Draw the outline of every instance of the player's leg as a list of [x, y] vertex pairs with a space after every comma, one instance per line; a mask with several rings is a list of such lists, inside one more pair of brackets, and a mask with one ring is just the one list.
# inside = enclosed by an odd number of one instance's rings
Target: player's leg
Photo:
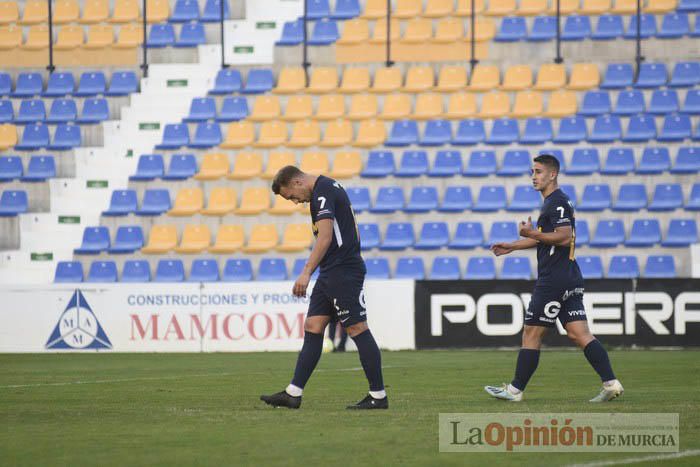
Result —
[[339, 328], [338, 332], [340, 336], [339, 341], [337, 346], [335, 347], [334, 352], [345, 352], [346, 348], [346, 343], [348, 338], [348, 334], [342, 326], [339, 326]]

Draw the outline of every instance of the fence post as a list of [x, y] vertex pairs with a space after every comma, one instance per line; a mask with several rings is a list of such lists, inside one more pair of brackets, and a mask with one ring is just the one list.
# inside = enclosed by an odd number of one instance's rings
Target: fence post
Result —
[[561, 29], [560, 25], [561, 17], [560, 4], [560, 0], [556, 0], [556, 56], [554, 60], [555, 63], [559, 64], [563, 63], [563, 58], [561, 55]]
[[470, 70], [472, 75], [475, 67], [479, 62], [476, 56], [476, 15], [475, 10], [476, 4], [475, 0], [471, 0], [470, 25], [470, 34], [471, 38], [470, 51]]
[[220, 6], [220, 29], [221, 51], [221, 68], [226, 68], [229, 66], [225, 62], [225, 48], [224, 29], [224, 25], [225, 5], [224, 1], [229, 1], [227, 0], [219, 0]]
[[147, 43], [147, 0], [142, 0], [142, 13], [143, 37], [143, 41], [142, 45], [143, 55], [141, 68], [143, 72], [143, 77], [146, 78], [148, 77], [148, 72], [149, 64], [148, 66]]
[[636, 45], [635, 64], [636, 62], [635, 75], [634, 80], [637, 81], [639, 75], [641, 64], [644, 60], [646, 58], [642, 56], [641, 47], [641, 24], [642, 20], [641, 13], [641, 0], [637, 0], [637, 7], [636, 16], [637, 20], [636, 37]]
[[387, 33], [386, 42], [387, 40], [386, 55], [386, 61], [385, 63], [386, 67], [390, 67], [395, 63], [391, 59], [391, 0], [387, 0], [387, 20], [386, 18], [387, 23], [386, 25]]
[[308, 61], [308, 52], [307, 48], [308, 44], [307, 30], [308, 20], [308, 1], [304, 0], [304, 5], [303, 28], [303, 51], [302, 66], [304, 70], [306, 87], [309, 87], [309, 82], [308, 69], [310, 65]]
[[53, 62], [53, 19], [52, 4], [52, 0], [48, 0], [48, 6], [49, 40], [49, 63], [47, 67], [46, 67], [50, 74], [54, 72], [55, 68]]

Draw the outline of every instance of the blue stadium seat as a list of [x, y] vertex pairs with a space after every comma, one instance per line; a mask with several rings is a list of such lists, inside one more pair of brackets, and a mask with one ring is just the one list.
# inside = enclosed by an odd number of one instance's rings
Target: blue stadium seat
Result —
[[589, 175], [596, 173], [600, 170], [600, 162], [598, 150], [595, 148], [578, 148], [573, 151], [571, 162], [569, 166], [566, 170], [567, 175]]
[[556, 36], [557, 30], [557, 26], [556, 17], [550, 16], [536, 16], [534, 19], [531, 31], [527, 38], [528, 41], [533, 42], [540, 42], [553, 40]]
[[143, 196], [141, 207], [136, 212], [137, 215], [144, 216], [158, 216], [171, 209], [170, 195], [167, 189], [146, 189]]
[[688, 90], [685, 97], [683, 105], [682, 112], [686, 114], [696, 115], [700, 115], [700, 90]]
[[497, 278], [496, 277], [495, 261], [490, 257], [470, 257], [467, 263], [466, 272], [464, 278], [468, 280], [489, 280]]
[[639, 277], [639, 267], [637, 257], [628, 255], [616, 255], [611, 258], [608, 270], [607, 278], [630, 279]]
[[678, 96], [675, 90], [658, 89], [653, 91], [649, 107], [648, 112], [654, 115], [662, 115], [679, 111], [679, 103]]
[[370, 212], [375, 213], [391, 213], [403, 209], [405, 204], [405, 196], [402, 188], [397, 186], [392, 186], [390, 187], [380, 187], [377, 193], [374, 205], [370, 208]]
[[[293, 278], [297, 278], [302, 273], [307, 261], [305, 258], [299, 258], [294, 261], [292, 270], [292, 274]], [[312, 280], [316, 280], [319, 275], [320, 268], [317, 267], [312, 274], [311, 277]]]
[[452, 144], [458, 146], [474, 145], [483, 142], [486, 138], [484, 124], [482, 120], [474, 119], [466, 119], [460, 121], [455, 135], [452, 140]]
[[304, 32], [303, 27], [303, 21], [300, 17], [300, 19], [285, 22], [282, 29], [282, 33], [280, 39], [274, 44], [278, 46], [297, 46], [303, 42], [303, 36]]
[[515, 42], [523, 40], [527, 37], [527, 26], [524, 17], [506, 17], [501, 20], [501, 24], [495, 38], [495, 42]]
[[665, 14], [662, 20], [661, 27], [656, 36], [658, 39], [677, 39], [690, 34], [690, 26], [687, 14], [675, 12]]
[[622, 89], [631, 86], [633, 83], [634, 71], [631, 64], [619, 63], [612, 63], [607, 66], [603, 80], [600, 86], [603, 89]]
[[431, 177], [450, 177], [460, 175], [462, 171], [462, 165], [461, 152], [454, 150], [441, 150], [437, 152], [433, 167], [429, 169], [428, 176]]
[[24, 124], [42, 122], [46, 119], [46, 111], [44, 101], [40, 99], [34, 99], [30, 100], [25, 100], [21, 101], [18, 114], [15, 118], [15, 123]]
[[381, 240], [380, 235], [379, 228], [378, 224], [374, 223], [359, 223], [358, 226], [359, 234], [361, 242], [361, 251], [370, 250], [374, 248], [378, 248]]
[[656, 138], [656, 129], [654, 117], [650, 115], [643, 115], [635, 115], [630, 117], [628, 123], [626, 131], [622, 139], [623, 142], [635, 142], [639, 143], [648, 141]]
[[[219, 22], [221, 19], [221, 0], [207, 0], [203, 11], [201, 16], [200, 21], [205, 22]], [[230, 18], [230, 11], [229, 2], [226, 0], [224, 0], [224, 19]]]
[[559, 129], [557, 134], [553, 139], [553, 143], [577, 143], [587, 138], [587, 131], [585, 118], [576, 116], [574, 117], [567, 117], [560, 120]]
[[622, 221], [617, 219], [613, 220], [607, 219], [609, 220], [599, 220], [596, 227], [594, 234], [589, 243], [590, 247], [598, 247], [602, 248], [615, 247], [624, 242], [625, 238], [624, 226]]
[[188, 282], [215, 282], [219, 281], [219, 273], [217, 260], [213, 258], [201, 258], [199, 259], [195, 259], [192, 263]]
[[54, 279], [54, 283], [78, 283], [83, 281], [83, 271], [82, 264], [78, 261], [59, 261], [56, 267]]
[[668, 85], [673, 88], [692, 87], [700, 83], [700, 62], [678, 62], [674, 67], [670, 81]]
[[642, 63], [640, 67], [638, 77], [633, 87], [646, 89], [657, 88], [661, 86], [665, 86], [668, 79], [668, 72], [664, 63]]
[[[657, 32], [655, 16], [652, 14], [642, 14], [641, 16], [640, 39], [647, 39], [656, 36]], [[631, 15], [628, 28], [623, 37], [629, 40], [635, 40], [637, 36], [637, 27], [638, 23], [636, 15]]]
[[49, 145], [49, 135], [48, 126], [39, 124], [34, 124], [30, 125], [27, 125], [24, 129], [20, 143], [15, 146], [15, 149], [22, 150], [34, 150], [50, 146]]
[[135, 225], [122, 225], [117, 228], [114, 242], [108, 250], [109, 254], [129, 254], [141, 249], [144, 245], [144, 236], [141, 226]]
[[494, 212], [506, 208], [506, 194], [504, 186], [481, 186], [476, 204], [471, 208], [476, 212]]
[[254, 69], [249, 71], [245, 87], [240, 91], [245, 94], [259, 94], [269, 92], [274, 86], [274, 77], [271, 69]]
[[182, 261], [178, 259], [160, 259], [157, 264], [154, 282], [182, 282], [185, 278], [184, 266]]
[[662, 246], [671, 247], [685, 247], [698, 242], [698, 234], [696, 221], [693, 219], [672, 219], [669, 224], [668, 230], [665, 238], [662, 242]]
[[629, 236], [625, 242], [625, 246], [630, 247], [651, 247], [661, 242], [661, 231], [659, 221], [655, 219], [638, 219], [633, 222]]
[[393, 123], [389, 137], [385, 142], [385, 145], [391, 147], [399, 147], [408, 146], [412, 144], [416, 144], [418, 140], [418, 127], [416, 122], [411, 120], [398, 120]]
[[29, 182], [39, 182], [44, 181], [47, 179], [56, 177], [56, 169], [54, 157], [50, 155], [43, 156], [33, 156], [30, 158], [26, 173], [21, 179], [22, 181]]
[[49, 123], [59, 123], [72, 122], [76, 120], [78, 116], [77, 107], [75, 101], [72, 99], [64, 99], [61, 98], [53, 100], [50, 109], [49, 114], [46, 120]]
[[518, 240], [519, 236], [518, 232], [518, 228], [515, 222], [507, 221], [492, 222], [489, 234], [488, 243], [490, 245], [503, 242], [510, 242]]
[[28, 211], [28, 199], [27, 192], [23, 190], [5, 190], [0, 197], [0, 217], [11, 217]]
[[227, 282], [240, 282], [251, 281], [253, 278], [252, 264], [250, 260], [245, 258], [243, 259], [228, 259], [225, 264], [221, 280]]
[[632, 149], [627, 147], [613, 147], [608, 150], [605, 164], [601, 170], [601, 174], [608, 175], [624, 175], [634, 170], [635, 166], [634, 153]]
[[502, 176], [521, 176], [529, 173], [531, 168], [530, 153], [526, 150], [509, 150], [505, 151], [501, 168], [497, 171], [497, 175]]
[[413, 247], [419, 250], [432, 250], [446, 247], [449, 241], [449, 236], [448, 227], [446, 222], [427, 222], [422, 225], [419, 237]]
[[472, 249], [484, 245], [484, 236], [483, 227], [480, 222], [460, 222], [457, 225], [453, 238], [448, 244], [448, 249]]
[[607, 40], [623, 38], [624, 33], [624, 29], [622, 17], [618, 15], [612, 15], [607, 14], [599, 16], [596, 29], [591, 35], [591, 39], [596, 40]]
[[676, 271], [674, 259], [672, 255], [649, 255], [647, 259], [643, 273], [643, 277], [650, 278], [676, 278]]
[[692, 187], [690, 195], [688, 201], [685, 206], [685, 210], [690, 211], [700, 211], [700, 183], [695, 183]]
[[167, 171], [163, 176], [163, 180], [184, 180], [193, 177], [197, 171], [197, 167], [196, 160], [193, 154], [175, 154], [170, 157], [169, 167]]
[[529, 280], [532, 276], [532, 272], [529, 258], [525, 257], [505, 257], [500, 275], [500, 279], [519, 280]]
[[496, 171], [496, 158], [495, 151], [489, 150], [480, 150], [476, 151], [472, 151], [462, 174], [466, 176], [488, 176], [494, 174]]
[[679, 114], [671, 114], [665, 116], [662, 128], [657, 138], [658, 141], [667, 142], [678, 142], [691, 138], [691, 121], [689, 115]]
[[529, 118], [526, 120], [524, 132], [520, 138], [520, 144], [541, 144], [553, 140], [553, 134], [552, 121], [548, 118]]
[[178, 149], [189, 144], [189, 133], [187, 125], [178, 123], [179, 124], [166, 124], [163, 133], [163, 139], [161, 143], [156, 146], [156, 149]]
[[81, 145], [82, 138], [81, 137], [81, 131], [79, 126], [71, 124], [59, 124], [56, 128], [53, 139], [53, 142], [47, 146], [48, 149], [59, 150], [70, 150]]
[[617, 115], [633, 115], [643, 113], [645, 109], [645, 105], [643, 93], [638, 90], [629, 90], [625, 91], [620, 91], [617, 98], [615, 108], [613, 113]]
[[600, 211], [610, 208], [611, 204], [611, 192], [608, 184], [587, 184], [584, 189], [581, 201], [576, 208], [580, 211], [587, 211], [591, 212]]
[[183, 24], [180, 31], [180, 34], [174, 46], [178, 48], [197, 47], [195, 46], [206, 44], [206, 39], [204, 25], [203, 23], [196, 22], [194, 23]]
[[692, 147], [680, 147], [676, 156], [675, 163], [671, 169], [670, 172], [674, 174], [693, 174], [700, 171], [700, 148]]
[[236, 69], [227, 68], [225, 69], [220, 69], [215, 78], [214, 88], [209, 91], [209, 94], [217, 95], [221, 95], [235, 93], [240, 91], [242, 87], [242, 80], [240, 71]]
[[425, 279], [425, 266], [422, 258], [418, 257], [402, 257], [397, 260], [394, 276], [395, 279], [406, 279], [421, 280]]
[[471, 209], [472, 205], [472, 197], [470, 188], [467, 186], [448, 186], [444, 193], [443, 200], [438, 209], [441, 212], [462, 212]]
[[584, 116], [594, 116], [603, 115], [611, 112], [611, 102], [610, 95], [608, 91], [591, 90], [586, 92], [583, 97], [583, 100], [581, 106], [578, 111], [578, 114]]
[[437, 210], [438, 206], [438, 193], [436, 188], [431, 186], [416, 186], [412, 188], [409, 202], [403, 210], [408, 213], [425, 213], [433, 210]]
[[581, 41], [590, 37], [592, 33], [592, 30], [590, 20], [588, 16], [573, 15], [566, 17], [561, 36], [562, 41]]
[[307, 8], [306, 14], [308, 19], [317, 20], [325, 18], [330, 15], [330, 9], [328, 0], [309, 0], [306, 8]]
[[197, 0], [176, 0], [173, 11], [168, 20], [168, 21], [176, 23], [186, 23], [191, 21], [195, 21], [199, 19], [199, 4]]
[[452, 136], [451, 123], [446, 120], [430, 120], [426, 122], [423, 134], [420, 138], [419, 143], [420, 146], [429, 147], [441, 146], [450, 143]]
[[531, 211], [539, 209], [541, 204], [541, 195], [530, 185], [517, 185], [514, 190], [512, 199], [506, 210], [513, 212], [524, 211]]
[[678, 4], [678, 11], [685, 12], [695, 12], [700, 11], [700, 0], [680, 0]]
[[8, 73], [0, 72], [0, 96], [8, 96], [11, 94], [12, 86], [12, 81], [10, 76]]
[[366, 162], [360, 176], [366, 178], [383, 178], [392, 175], [395, 170], [394, 154], [390, 151], [370, 151]]
[[365, 263], [367, 272], [366, 273], [366, 278], [371, 279], [390, 279], [390, 271], [389, 264], [387, 258], [379, 257], [377, 258], [366, 258]]
[[340, 38], [337, 24], [335, 20], [326, 19], [315, 22], [311, 36], [308, 41], [308, 45], [320, 46], [324, 46], [333, 44]]
[[128, 260], [125, 261], [122, 269], [121, 282], [137, 283], [144, 282], [150, 282], [151, 278], [150, 266], [148, 260]]
[[17, 75], [15, 85], [15, 89], [11, 94], [12, 97], [17, 97], [21, 98], [38, 96], [42, 93], [43, 85], [43, 80], [40, 73], [22, 72]]
[[603, 279], [603, 270], [601, 258], [598, 256], [581, 256], [576, 258], [577, 264], [578, 264], [584, 279]]
[[439, 256], [434, 258], [432, 263], [429, 277], [432, 280], [456, 280], [460, 279], [460, 267], [458, 258], [451, 256]]
[[0, 124], [5, 123], [9, 123], [13, 122], [14, 118], [14, 111], [12, 103], [8, 98], [4, 100], [0, 100]]
[[124, 190], [115, 190], [112, 192], [109, 209], [102, 212], [102, 215], [107, 216], [125, 216], [136, 211], [137, 209], [137, 198], [136, 191], [132, 189], [128, 189]]
[[129, 177], [129, 181], [150, 181], [163, 176], [164, 172], [164, 163], [162, 155], [158, 154], [153, 154], [149, 155], [140, 155], [137, 166], [137, 172]]
[[683, 194], [681, 185], [676, 183], [671, 183], [667, 184], [658, 184], [656, 185], [652, 200], [648, 207], [648, 211], [672, 211], [681, 208], [683, 205]]
[[493, 125], [489, 136], [486, 140], [487, 144], [498, 145], [505, 145], [514, 143], [518, 141], [520, 137], [519, 133], [518, 122], [516, 119], [506, 118], [502, 118], [493, 121]]
[[116, 264], [114, 261], [108, 260], [110, 261], [94, 261], [91, 263], [86, 282], [101, 283], [109, 283], [117, 281], [118, 274]]
[[83, 97], [93, 97], [100, 94], [104, 94], [106, 89], [106, 79], [103, 72], [84, 72], [80, 78], [78, 88], [73, 95]]
[[336, 0], [335, 4], [335, 8], [332, 14], [331, 13], [331, 18], [336, 19], [349, 19], [354, 18], [360, 15], [360, 5], [358, 0]]
[[167, 23], [160, 24], [153, 24], [151, 25], [147, 40], [147, 47], [152, 48], [162, 48], [172, 46], [175, 44], [175, 34], [173, 26]]
[[110, 245], [110, 236], [108, 228], [104, 226], [98, 226], [96, 227], [86, 227], [83, 232], [82, 243], [80, 247], [74, 250], [74, 254], [98, 254], [109, 249]]
[[613, 211], [638, 211], [647, 207], [647, 195], [645, 185], [633, 183], [631, 184], [624, 184], [620, 186], [617, 199], [613, 206]]
[[287, 268], [285, 258], [262, 258], [258, 266], [257, 281], [282, 281], [287, 280]]
[[100, 123], [109, 119], [109, 108], [107, 99], [103, 98], [94, 98], [92, 99], [86, 99], [84, 102], [81, 115], [77, 120], [78, 123], [83, 124], [91, 124]]
[[646, 147], [643, 152], [640, 162], [636, 170], [636, 173], [649, 175], [654, 174], [660, 174], [670, 169], [670, 155], [667, 147]]
[[49, 75], [46, 90], [41, 94], [46, 97], [61, 97], [70, 95], [74, 92], [75, 84], [73, 74], [69, 72], [54, 72]]
[[207, 149], [219, 145], [222, 141], [222, 136], [219, 123], [205, 122], [201, 122], [197, 124], [195, 134], [188, 146], [194, 148]]
[[587, 221], [583, 219], [577, 219], [575, 223], [575, 246], [583, 246], [588, 244], [590, 240], [590, 233], [589, 226]]
[[408, 150], [403, 153], [398, 170], [393, 175], [397, 177], [418, 177], [427, 174], [429, 166], [428, 157], [425, 151]]
[[370, 210], [370, 198], [369, 191], [367, 187], [352, 187], [346, 189], [349, 198], [354, 211], [357, 213], [364, 211]]
[[0, 182], [6, 182], [18, 179], [23, 176], [23, 167], [21, 158], [17, 156], [2, 156], [0, 159]]
[[117, 71], [112, 74], [109, 88], [105, 94], [108, 96], [124, 96], [138, 91], [138, 83], [135, 72], [131, 71]]
[[590, 142], [600, 143], [613, 142], [622, 138], [621, 123], [619, 117], [614, 115], [604, 115], [596, 118], [594, 124], [593, 129], [587, 140]]
[[408, 222], [393, 222], [388, 224], [383, 241], [380, 246], [380, 250], [402, 250], [413, 246], [415, 239], [413, 224]]
[[217, 121], [224, 122], [238, 121], [246, 118], [249, 114], [249, 109], [246, 98], [242, 97], [227, 97], [223, 99], [220, 113], [216, 118]]

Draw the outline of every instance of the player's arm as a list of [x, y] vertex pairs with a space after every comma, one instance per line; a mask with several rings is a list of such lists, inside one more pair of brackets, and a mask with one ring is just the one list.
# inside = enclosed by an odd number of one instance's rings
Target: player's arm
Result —
[[545, 233], [532, 229], [526, 233], [528, 238], [544, 244], [556, 246], [569, 246], [572, 238], [573, 232], [571, 226], [561, 226], [556, 228], [553, 232]]
[[529, 249], [537, 246], [537, 241], [529, 238], [524, 238], [526, 239], [521, 239], [514, 242], [507, 242], [497, 243], [491, 246], [491, 251], [493, 251], [496, 256], [499, 256], [511, 253], [512, 251]]
[[318, 266], [330, 246], [332, 239], [333, 220], [329, 218], [321, 219], [316, 222], [316, 226], [318, 230], [317, 238], [309, 258], [302, 271], [295, 283], [293, 289], [294, 296], [305, 296], [310, 278], [313, 272]]

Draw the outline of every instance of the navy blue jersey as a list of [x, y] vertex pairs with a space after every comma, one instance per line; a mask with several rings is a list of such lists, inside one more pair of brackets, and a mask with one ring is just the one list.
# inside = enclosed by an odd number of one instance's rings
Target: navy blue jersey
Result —
[[575, 220], [573, 206], [568, 197], [562, 190], [558, 189], [545, 198], [537, 223], [538, 228], [541, 232], [548, 233], [552, 232], [558, 227], [570, 226], [573, 232], [570, 244], [566, 246], [553, 246], [541, 242], [537, 244], [538, 276], [537, 282], [541, 284], [554, 285], [569, 288], [583, 285], [582, 275], [574, 257], [575, 243]]
[[320, 273], [331, 272], [338, 272], [340, 268], [346, 267], [365, 272], [365, 265], [360, 253], [360, 244], [359, 233], [354, 214], [348, 195], [342, 186], [333, 179], [323, 176], [319, 176], [313, 188], [310, 204], [310, 210], [314, 236], [318, 237], [317, 221], [324, 219], [333, 219], [333, 232], [331, 244], [320, 263]]

